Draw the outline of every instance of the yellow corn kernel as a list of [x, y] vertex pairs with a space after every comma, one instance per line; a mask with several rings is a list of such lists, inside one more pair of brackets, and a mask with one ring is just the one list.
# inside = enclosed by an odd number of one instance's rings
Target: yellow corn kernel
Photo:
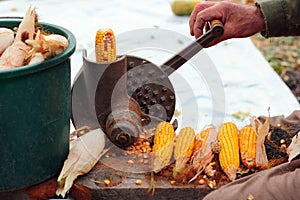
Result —
[[236, 173], [238, 168], [240, 164], [239, 155], [238, 132], [238, 130], [235, 124], [231, 122], [227, 122], [222, 124], [219, 130], [218, 138], [220, 142], [221, 147], [219, 155], [219, 159], [220, 163], [222, 169], [229, 178], [230, 180], [234, 180], [236, 177]]
[[195, 133], [193, 128], [189, 127], [186, 127], [181, 129], [176, 139], [176, 143], [174, 151], [174, 157], [176, 161], [173, 170], [173, 176], [175, 176], [182, 171], [185, 167], [187, 162], [189, 161], [194, 149], [195, 141]]
[[99, 62], [111, 62], [116, 60], [116, 46], [115, 37], [113, 31], [110, 29], [101, 29], [97, 31], [95, 39], [95, 51], [96, 61]]
[[155, 157], [154, 164], [154, 171], [157, 172], [162, 168], [167, 165], [168, 165], [172, 156], [174, 143], [175, 136], [175, 132], [173, 126], [168, 122], [161, 122], [156, 126], [156, 131], [154, 137], [154, 143], [152, 149], [154, 153]]
[[256, 147], [257, 135], [253, 127], [247, 126], [240, 130], [239, 137], [239, 146], [241, 158], [242, 162], [246, 167], [251, 168], [255, 166], [256, 154]]

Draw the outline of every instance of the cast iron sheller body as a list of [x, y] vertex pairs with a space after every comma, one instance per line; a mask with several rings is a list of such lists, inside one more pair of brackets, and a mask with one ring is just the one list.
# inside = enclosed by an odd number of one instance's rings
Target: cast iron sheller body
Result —
[[223, 25], [217, 22], [209, 31], [167, 61], [159, 67], [144, 59], [133, 56], [119, 56], [115, 62], [99, 63], [89, 60], [86, 55], [86, 50], [83, 54], [83, 65], [74, 82], [72, 89], [72, 120], [76, 129], [86, 125], [95, 128], [101, 127], [111, 141], [116, 145], [123, 148], [132, 144], [138, 138], [143, 129], [155, 128], [160, 121], [171, 121], [175, 108], [175, 95], [173, 86], [168, 77], [172, 73], [176, 70], [212, 41], [223, 34]]

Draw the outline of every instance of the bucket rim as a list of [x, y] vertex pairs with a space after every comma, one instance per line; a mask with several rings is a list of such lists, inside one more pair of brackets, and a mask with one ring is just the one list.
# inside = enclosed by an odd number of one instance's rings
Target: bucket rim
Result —
[[[5, 70], [0, 70], [0, 79], [4, 79], [22, 76], [44, 70], [55, 66], [60, 63], [61, 63], [70, 58], [71, 55], [75, 52], [76, 46], [76, 39], [73, 33], [67, 29], [61, 26], [49, 23], [42, 22], [38, 22], [38, 23], [42, 28], [49, 29], [54, 33], [60, 32], [61, 34], [67, 38], [69, 42], [68, 46], [64, 52], [54, 57], [39, 63], [23, 66], [17, 68]], [[3, 23], [20, 23], [21, 21], [20, 19], [16, 18], [6, 18], [8, 19], [1, 18], [0, 21], [0, 26], [2, 22]]]

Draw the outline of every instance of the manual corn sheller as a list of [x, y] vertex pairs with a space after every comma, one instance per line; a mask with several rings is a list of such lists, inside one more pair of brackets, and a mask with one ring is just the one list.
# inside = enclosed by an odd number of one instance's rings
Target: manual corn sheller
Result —
[[168, 77], [176, 70], [211, 42], [223, 35], [224, 30], [222, 24], [218, 19], [211, 22], [211, 28], [195, 41], [160, 66], [158, 66], [147, 60], [136, 56], [128, 55], [118, 55], [116, 60], [111, 62], [99, 62], [88, 59], [86, 51], [83, 52], [83, 65], [76, 77], [72, 89], [72, 113], [71, 118], [75, 128], [79, 128], [83, 126], [88, 126], [94, 128], [100, 127], [114, 144], [120, 147], [126, 147], [134, 143], [143, 129], [149, 129], [155, 127], [160, 121], [170, 121], [174, 115], [176, 96], [172, 84]]

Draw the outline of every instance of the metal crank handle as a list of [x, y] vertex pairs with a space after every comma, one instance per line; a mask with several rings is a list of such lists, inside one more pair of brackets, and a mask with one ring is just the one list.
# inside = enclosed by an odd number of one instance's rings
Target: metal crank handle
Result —
[[216, 39], [223, 35], [224, 31], [223, 23], [219, 20], [215, 19], [217, 20], [213, 20], [209, 23], [210, 27], [211, 28], [195, 41], [193, 42], [167, 61], [162, 65], [161, 64], [161, 69], [168, 75], [172, 74], [172, 73], [180, 67], [187, 61], [190, 59], [211, 42]]

